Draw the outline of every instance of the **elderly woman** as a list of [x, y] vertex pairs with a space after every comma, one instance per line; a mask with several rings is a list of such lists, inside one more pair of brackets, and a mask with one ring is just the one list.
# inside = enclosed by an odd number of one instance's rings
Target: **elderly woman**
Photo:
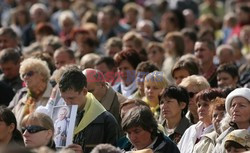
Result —
[[221, 97], [223, 96], [222, 91], [221, 91], [217, 89], [207, 89], [200, 91], [196, 96], [197, 111], [199, 119], [199, 122], [191, 126], [186, 130], [181, 139], [179, 143], [178, 142], [178, 147], [182, 153], [192, 153], [194, 150], [195, 145], [202, 139], [203, 139], [204, 135], [209, 133], [213, 131], [214, 129], [212, 123], [212, 117], [210, 113], [209, 114], [209, 109], [213, 100], [217, 97]]
[[250, 130], [250, 89], [246, 88], [238, 88], [234, 90], [226, 97], [225, 108], [226, 108], [226, 112], [230, 115], [231, 119], [230, 127], [226, 130], [218, 137], [216, 141], [217, 143], [214, 150], [214, 153], [222, 153], [226, 152], [224, 147], [225, 141], [225, 137], [232, 131], [236, 129], [247, 129], [249, 132]]
[[144, 106], [136, 106], [130, 110], [126, 113], [122, 120], [122, 126], [123, 130], [127, 133], [127, 136], [128, 140], [126, 145], [124, 145], [122, 149], [126, 151], [131, 151], [140, 150], [148, 148], [152, 149], [154, 152], [161, 153], [179, 153], [179, 151], [175, 144], [167, 137], [162, 134], [164, 133], [159, 132], [157, 123], [152, 113], [148, 107]]
[[171, 86], [167, 88], [166, 88], [163, 93], [161, 97], [161, 109], [164, 120], [163, 125], [165, 133], [171, 140], [177, 144], [181, 138], [185, 131], [191, 124], [189, 120], [185, 117], [185, 113], [186, 114], [188, 109], [189, 97], [188, 93], [185, 88], [176, 86]]
[[19, 69], [21, 78], [24, 82], [26, 87], [20, 90], [20, 92], [16, 94], [11, 103], [8, 107], [13, 108], [13, 111], [17, 119], [17, 126], [20, 130], [20, 123], [25, 116], [35, 111], [36, 108], [41, 105], [46, 106], [47, 102], [49, 99], [52, 88], [49, 82], [50, 72], [50, 71], [46, 63], [47, 62], [42, 61], [38, 59], [30, 58], [28, 58], [21, 63], [20, 70]]
[[117, 63], [118, 68], [118, 72], [121, 79], [121, 82], [120, 82], [114, 86], [113, 87], [114, 90], [122, 94], [123, 96], [128, 97], [134, 93], [137, 89], [136, 81], [135, 70], [137, 66], [140, 62], [141, 61], [138, 53], [133, 49], [126, 49], [116, 54], [114, 58], [116, 65]]
[[22, 146], [24, 145], [22, 136], [20, 132], [20, 131], [17, 130], [17, 124], [16, 119], [13, 113], [8, 109], [3, 106], [0, 106], [0, 148], [6, 146]]
[[54, 130], [54, 125], [52, 119], [47, 115], [43, 113], [34, 112], [25, 117], [22, 122], [22, 129], [25, 147], [30, 148], [38, 148], [44, 146], [46, 146], [50, 148], [55, 150], [55, 144], [53, 140]]

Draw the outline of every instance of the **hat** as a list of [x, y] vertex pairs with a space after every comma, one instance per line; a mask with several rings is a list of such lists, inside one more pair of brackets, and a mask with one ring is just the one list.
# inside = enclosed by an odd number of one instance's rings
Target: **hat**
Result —
[[230, 111], [230, 109], [232, 102], [233, 98], [238, 97], [238, 96], [246, 98], [249, 102], [250, 100], [250, 89], [248, 88], [238, 88], [234, 90], [226, 97], [225, 105], [227, 113], [231, 116], [232, 115]]
[[237, 129], [239, 130], [235, 130], [230, 133], [226, 136], [225, 142], [230, 141], [236, 142], [237, 143], [241, 145], [246, 148], [250, 148], [250, 134], [248, 130], [244, 129]]

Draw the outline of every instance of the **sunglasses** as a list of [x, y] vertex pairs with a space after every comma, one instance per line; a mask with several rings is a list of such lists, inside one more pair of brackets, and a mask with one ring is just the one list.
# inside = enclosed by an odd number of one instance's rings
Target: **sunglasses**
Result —
[[27, 129], [28, 132], [32, 134], [35, 133], [42, 131], [48, 130], [48, 129], [43, 127], [34, 125], [29, 125], [31, 126], [23, 127], [22, 129], [22, 133], [24, 133]]
[[33, 76], [35, 72], [34, 71], [30, 71], [28, 72], [23, 74], [22, 76], [24, 79], [25, 76], [29, 77]]
[[189, 96], [189, 98], [193, 98], [197, 93], [192, 92], [188, 92]]

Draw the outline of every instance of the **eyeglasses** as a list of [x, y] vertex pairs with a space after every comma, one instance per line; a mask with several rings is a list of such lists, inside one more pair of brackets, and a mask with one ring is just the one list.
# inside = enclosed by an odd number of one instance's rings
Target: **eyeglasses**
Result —
[[23, 74], [22, 76], [24, 79], [25, 76], [29, 77], [33, 76], [35, 72], [34, 71], [30, 71], [28, 72]]
[[35, 133], [42, 131], [48, 130], [48, 129], [43, 127], [34, 125], [29, 125], [31, 126], [23, 127], [22, 129], [22, 133], [24, 133], [27, 129], [28, 132], [32, 134]]
[[188, 92], [189, 96], [189, 98], [193, 98], [197, 93], [192, 92]]

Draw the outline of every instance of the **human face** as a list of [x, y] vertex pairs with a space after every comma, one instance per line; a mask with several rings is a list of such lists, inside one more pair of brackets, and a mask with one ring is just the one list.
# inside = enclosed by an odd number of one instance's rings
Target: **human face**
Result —
[[64, 92], [61, 91], [61, 97], [63, 98], [67, 105], [77, 105], [80, 107], [78, 108], [83, 108], [85, 104], [85, 98], [87, 93], [87, 89], [85, 87], [83, 90], [79, 92], [72, 89], [67, 90]]
[[129, 85], [134, 81], [135, 77], [135, 71], [133, 67], [127, 60], [123, 60], [118, 67], [118, 72], [123, 82], [127, 85]]
[[12, 131], [13, 133], [14, 128], [13, 124], [12, 124], [8, 126], [4, 121], [0, 121], [0, 146], [2, 145], [1, 142], [7, 142], [5, 141], [9, 139], [10, 140], [12, 136]]
[[224, 116], [225, 112], [224, 110], [213, 110], [212, 117], [212, 122], [216, 132], [219, 134], [220, 134], [220, 128], [219, 130], [220, 122]]
[[23, 133], [23, 136], [25, 147], [30, 148], [37, 148], [42, 146], [46, 146], [48, 144], [52, 137], [52, 133], [51, 130], [49, 130], [43, 127], [38, 124], [32, 123], [34, 124], [27, 124], [26, 127], [29, 127], [38, 126], [44, 129], [40, 131], [40, 130], [34, 133], [33, 132], [31, 133], [27, 130], [26, 129]]
[[95, 70], [96, 69], [100, 71], [105, 75], [107, 72], [111, 71], [108, 67], [106, 63], [102, 63], [100, 64], [95, 66]]
[[244, 124], [248, 124], [249, 127], [250, 115], [250, 102], [246, 99], [242, 97], [235, 97], [234, 99], [233, 97], [232, 103], [230, 109], [230, 111], [232, 115], [232, 121], [236, 123], [237, 125]]
[[66, 116], [67, 114], [67, 110], [64, 108], [60, 110], [58, 114], [58, 118], [59, 120], [63, 120]]
[[185, 50], [185, 54], [189, 54], [187, 53], [193, 54], [194, 50], [194, 43], [189, 37], [185, 36], [184, 36]]
[[145, 76], [149, 73], [143, 72], [137, 72], [136, 81], [138, 89], [143, 96], [144, 94], [144, 82]]
[[24, 84], [25, 82], [26, 87], [32, 91], [36, 90], [36, 88], [37, 90], [39, 86], [37, 85], [41, 85], [40, 84], [45, 82], [45, 80], [43, 76], [35, 71], [31, 70], [27, 70], [25, 73], [21, 74], [23, 78]]
[[178, 118], [176, 117], [181, 118], [181, 113], [183, 108], [184, 109], [186, 105], [185, 103], [181, 102], [181, 104], [179, 104], [177, 100], [173, 98], [166, 97], [161, 100], [161, 103], [163, 103], [162, 109], [163, 115], [167, 120], [170, 119], [174, 119]]
[[226, 151], [228, 153], [241, 153], [247, 151], [245, 148], [236, 148], [232, 146], [226, 149]]
[[217, 74], [217, 79], [218, 87], [222, 88], [231, 87], [236, 87], [237, 82], [237, 78], [233, 78], [229, 73], [225, 72], [221, 72]]
[[74, 62], [74, 60], [69, 57], [68, 53], [64, 52], [59, 52], [61, 53], [56, 53], [54, 56], [55, 65], [57, 69], [58, 69], [65, 65], [69, 64], [73, 64]]
[[195, 55], [200, 61], [202, 65], [209, 64], [212, 62], [213, 62], [213, 57], [215, 53], [215, 52], [209, 49], [206, 43], [202, 42], [196, 42], [195, 45]]
[[113, 57], [114, 57], [115, 54], [121, 51], [122, 50], [118, 47], [111, 47], [107, 48], [107, 52], [106, 50], [108, 56]]
[[210, 102], [206, 101], [200, 99], [197, 103], [197, 105], [198, 109], [197, 109], [199, 120], [203, 122], [203, 124], [204, 122], [206, 126], [209, 126], [211, 123], [211, 116], [209, 112], [209, 103]]
[[178, 69], [174, 71], [173, 74], [173, 75], [176, 85], [180, 84], [183, 79], [190, 75], [188, 71], [185, 69]]
[[151, 134], [150, 132], [145, 130], [139, 126], [138, 127], [134, 127], [130, 128], [126, 131], [127, 134], [129, 139], [133, 145], [137, 150], [143, 149], [148, 146], [152, 143]]
[[151, 47], [147, 52], [148, 54], [148, 58], [151, 62], [156, 63], [162, 62], [164, 59], [164, 52], [162, 52], [156, 47]]
[[159, 100], [159, 96], [163, 89], [164, 88], [158, 87], [160, 86], [155, 83], [151, 82], [146, 82], [145, 81], [144, 86], [145, 95], [149, 101], [158, 102]]
[[12, 79], [19, 76], [19, 69], [20, 65], [19, 63], [15, 63], [12, 61], [7, 61], [7, 62], [0, 64], [0, 68], [4, 74], [4, 76], [8, 79]]
[[175, 47], [176, 49], [174, 41], [169, 38], [170, 39], [164, 39], [164, 43], [163, 41], [164, 45], [164, 47], [166, 50], [167, 55], [170, 56], [175, 56], [176, 52], [175, 54]]
[[0, 50], [7, 48], [16, 48], [18, 44], [16, 40], [8, 36], [4, 35], [3, 35], [1, 36], [0, 37]]

